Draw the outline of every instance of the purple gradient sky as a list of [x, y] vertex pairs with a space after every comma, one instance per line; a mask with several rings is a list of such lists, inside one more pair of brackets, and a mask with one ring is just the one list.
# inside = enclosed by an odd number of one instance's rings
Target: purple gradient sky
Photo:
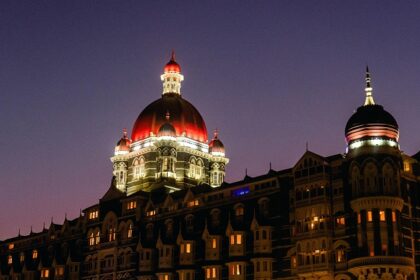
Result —
[[375, 100], [395, 116], [400, 125], [402, 150], [411, 155], [420, 150], [420, 78], [420, 18], [420, 5], [418, 1], [227, 1], [10, 1], [0, 2], [0, 151], [0, 210], [0, 239], [15, 236], [20, 228], [22, 234], [28, 234], [31, 224], [35, 232], [41, 230], [44, 221], [48, 225], [52, 215], [55, 222], [63, 222], [65, 212], [70, 219], [76, 217], [81, 209], [97, 202], [107, 189], [111, 178], [111, 165], [109, 158], [124, 126], [130, 130], [140, 111], [162, 93], [159, 77], [172, 49], [175, 49], [185, 77], [183, 96], [194, 104], [203, 115], [210, 133], [217, 127], [231, 160], [227, 172], [228, 181], [242, 179], [246, 167], [250, 176], [266, 173], [271, 160], [274, 169], [289, 168], [303, 154], [307, 140], [310, 150], [325, 155], [345, 152], [344, 126], [355, 108], [363, 103], [364, 69], [367, 62], [372, 73]]

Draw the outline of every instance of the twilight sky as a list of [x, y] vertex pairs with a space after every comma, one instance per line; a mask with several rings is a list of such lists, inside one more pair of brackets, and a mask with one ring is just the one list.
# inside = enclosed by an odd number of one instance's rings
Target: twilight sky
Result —
[[400, 142], [402, 150], [411, 155], [420, 150], [420, 62], [420, 5], [418, 1], [161, 1], [29, 1], [2, 0], [0, 4], [0, 143], [0, 239], [16, 236], [20, 227], [22, 234], [28, 234], [32, 224], [34, 232], [41, 230], [43, 223], [62, 222], [66, 212], [69, 219], [76, 217], [80, 210], [96, 203], [108, 188], [112, 174], [110, 157], [124, 127], [131, 128], [142, 109], [161, 95], [161, 83], [159, 77], [173, 48], [185, 76], [182, 91], [184, 97], [195, 105], [205, 120], [210, 134], [217, 127], [231, 160], [227, 170], [227, 181], [242, 179], [247, 167], [249, 176], [264, 174], [268, 169], [270, 161], [276, 170], [291, 167], [305, 151], [305, 143], [309, 141], [309, 149], [324, 156], [345, 152], [344, 129], [347, 120], [364, 99], [364, 71], [366, 63], [371, 68], [375, 100], [394, 115], [400, 126]]

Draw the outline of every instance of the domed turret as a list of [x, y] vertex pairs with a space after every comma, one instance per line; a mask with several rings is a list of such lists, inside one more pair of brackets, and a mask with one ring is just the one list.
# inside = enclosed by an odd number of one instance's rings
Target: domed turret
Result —
[[209, 146], [209, 151], [212, 155], [217, 156], [225, 156], [225, 150], [224, 146], [222, 142], [218, 137], [218, 132], [219, 131], [215, 130], [213, 139], [210, 141]]
[[113, 154], [118, 155], [125, 154], [129, 153], [130, 149], [131, 140], [127, 137], [127, 132], [125, 128], [123, 131], [123, 137], [118, 141], [116, 146], [115, 149], [115, 153]]
[[366, 97], [364, 105], [358, 108], [356, 112], [351, 116], [346, 125], [345, 132], [348, 149], [351, 150], [364, 146], [383, 146], [398, 147], [398, 140], [399, 134], [398, 129], [398, 125], [394, 117], [380, 105], [375, 104], [372, 93], [371, 80], [368, 67], [366, 70], [366, 87], [365, 89]]
[[171, 115], [171, 124], [176, 132], [176, 136], [183, 136], [202, 143], [207, 143], [207, 129], [204, 120], [196, 108], [186, 100], [181, 97], [180, 89], [183, 77], [180, 73], [180, 67], [176, 60], [173, 53], [171, 59], [166, 65], [164, 69], [164, 73], [161, 77], [163, 84], [163, 93], [162, 97], [150, 104], [141, 112], [134, 125], [132, 132], [132, 138], [133, 142], [146, 139], [151, 136], [155, 136], [159, 133], [159, 129], [167, 122], [165, 115], [169, 111]]
[[172, 137], [176, 137], [176, 131], [174, 127], [171, 124], [169, 120], [170, 120], [170, 115], [168, 111], [166, 114], [166, 122], [160, 127], [157, 135], [160, 137], [165, 136]]

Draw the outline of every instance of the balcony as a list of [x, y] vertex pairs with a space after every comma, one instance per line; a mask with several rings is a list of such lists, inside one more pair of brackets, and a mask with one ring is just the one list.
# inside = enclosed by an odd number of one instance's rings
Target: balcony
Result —
[[317, 263], [319, 264], [299, 265], [296, 270], [296, 271], [298, 275], [302, 277], [306, 277], [309, 274], [314, 274], [312, 273], [319, 274], [327, 274], [333, 270], [333, 264], [331, 263]]
[[384, 266], [395, 266], [402, 267], [400, 266], [411, 267], [414, 271], [414, 263], [413, 259], [407, 257], [395, 256], [377, 256], [375, 257], [364, 257], [353, 259], [348, 262], [348, 266], [349, 270], [354, 269], [352, 268], [371, 267], [376, 267], [376, 268]]

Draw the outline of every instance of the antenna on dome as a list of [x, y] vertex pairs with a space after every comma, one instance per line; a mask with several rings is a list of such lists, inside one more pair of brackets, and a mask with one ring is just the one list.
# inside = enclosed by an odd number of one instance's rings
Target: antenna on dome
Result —
[[365, 82], [366, 82], [365, 92], [366, 96], [364, 106], [371, 105], [375, 105], [375, 103], [372, 94], [373, 89], [371, 85], [371, 81], [370, 72], [368, 66], [366, 66]]

